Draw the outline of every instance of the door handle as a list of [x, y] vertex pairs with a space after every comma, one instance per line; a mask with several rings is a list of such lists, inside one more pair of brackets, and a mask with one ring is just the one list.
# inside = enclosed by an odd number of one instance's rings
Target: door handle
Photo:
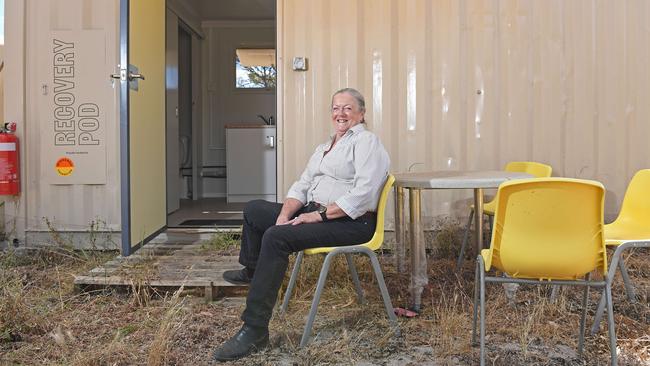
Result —
[[127, 70], [125, 70], [124, 78], [121, 80], [128, 80], [129, 87], [131, 90], [138, 91], [139, 89], [139, 80], [137, 79], [145, 80], [144, 76], [140, 73], [138, 67], [134, 65], [130, 64], [129, 63]]
[[267, 138], [268, 143], [267, 146], [271, 147], [269, 148], [274, 148], [274, 138], [276, 137], [272, 136], [266, 136]]
[[119, 73], [110, 74], [110, 77], [113, 79], [124, 81], [126, 80], [126, 70], [121, 68]]
[[129, 81], [135, 80], [133, 79], [138, 79], [145, 80], [145, 78], [142, 74], [136, 73], [129, 73], [129, 77], [128, 75]]

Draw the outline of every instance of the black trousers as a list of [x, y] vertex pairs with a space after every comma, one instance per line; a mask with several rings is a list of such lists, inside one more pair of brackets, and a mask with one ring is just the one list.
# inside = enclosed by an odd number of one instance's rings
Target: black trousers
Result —
[[[371, 240], [376, 224], [376, 215], [368, 213], [354, 220], [348, 216], [320, 223], [294, 225], [274, 225], [281, 210], [282, 204], [259, 200], [249, 201], [244, 210], [244, 221], [239, 262], [246, 267], [256, 269], [247, 296], [246, 308], [241, 317], [245, 323], [252, 326], [267, 327], [278, 296], [278, 292], [284, 278], [288, 265], [289, 254], [306, 249], [325, 246], [343, 246], [361, 244]], [[296, 215], [317, 210], [315, 205], [308, 205], [296, 213]]]

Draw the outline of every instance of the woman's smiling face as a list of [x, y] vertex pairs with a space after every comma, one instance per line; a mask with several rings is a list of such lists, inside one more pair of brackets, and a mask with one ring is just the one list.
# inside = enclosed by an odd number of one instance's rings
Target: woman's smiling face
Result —
[[336, 134], [339, 137], [343, 136], [348, 130], [363, 121], [364, 117], [364, 112], [360, 110], [357, 100], [351, 95], [345, 92], [336, 95], [333, 97], [331, 110], [332, 114], [332, 120]]

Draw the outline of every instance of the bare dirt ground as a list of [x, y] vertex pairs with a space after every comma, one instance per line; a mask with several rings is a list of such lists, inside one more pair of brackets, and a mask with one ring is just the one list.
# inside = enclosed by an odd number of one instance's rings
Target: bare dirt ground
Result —
[[[213, 350], [241, 327], [239, 316], [243, 308], [243, 298], [229, 297], [206, 304], [201, 293], [189, 290], [173, 293], [147, 287], [145, 277], [128, 290], [107, 289], [79, 292], [73, 288], [73, 276], [84, 272], [113, 257], [117, 253], [80, 252], [52, 248], [24, 254], [6, 252], [0, 255], [0, 365], [213, 365], [210, 357]], [[269, 348], [242, 360], [226, 364], [243, 365], [478, 365], [478, 348], [470, 345], [474, 266], [469, 259], [460, 274], [454, 271], [453, 250], [440, 250], [430, 256], [429, 283], [423, 295], [424, 310], [417, 318], [400, 320], [401, 336], [395, 336], [389, 327], [371, 269], [364, 257], [356, 260], [367, 298], [367, 305], [358, 305], [343, 259], [335, 263], [319, 308], [310, 345], [302, 349], [298, 347], [321, 262], [319, 258], [307, 258], [287, 315], [275, 315], [270, 325], [271, 343]], [[581, 290], [562, 288], [555, 302], [549, 301], [550, 288], [521, 286], [514, 301], [508, 302], [500, 285], [490, 285], [487, 294], [487, 345], [488, 365], [607, 365], [609, 358], [606, 322], [597, 336], [587, 337], [583, 358], [577, 356], [577, 339]], [[637, 290], [638, 302], [628, 302], [618, 275], [613, 290], [620, 365], [650, 365], [650, 251], [639, 250], [627, 257], [629, 271]], [[396, 272], [391, 255], [385, 255], [380, 258], [394, 306], [406, 306], [408, 302], [408, 274]], [[590, 327], [599, 294], [591, 290], [588, 323]]]

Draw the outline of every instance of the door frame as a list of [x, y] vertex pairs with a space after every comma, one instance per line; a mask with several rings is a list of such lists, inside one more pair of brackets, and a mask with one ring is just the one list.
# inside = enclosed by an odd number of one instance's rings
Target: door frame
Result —
[[[119, 122], [120, 129], [119, 133], [120, 145], [120, 184], [121, 206], [121, 247], [123, 256], [129, 256], [136, 248], [132, 248], [130, 235], [131, 231], [130, 174], [129, 115], [129, 85], [128, 81], [120, 80], [120, 96], [119, 101], [120, 105]], [[120, 71], [128, 68], [128, 47], [129, 25], [129, 0], [120, 0], [119, 53], [119, 63], [118, 68]]]
[[276, 42], [276, 67], [277, 71], [276, 76], [276, 152], [276, 202], [284, 202], [286, 192], [284, 186], [284, 121], [284, 89], [285, 85], [284, 74], [284, 42], [283, 38], [284, 20], [284, 0], [276, 0], [275, 32]]

